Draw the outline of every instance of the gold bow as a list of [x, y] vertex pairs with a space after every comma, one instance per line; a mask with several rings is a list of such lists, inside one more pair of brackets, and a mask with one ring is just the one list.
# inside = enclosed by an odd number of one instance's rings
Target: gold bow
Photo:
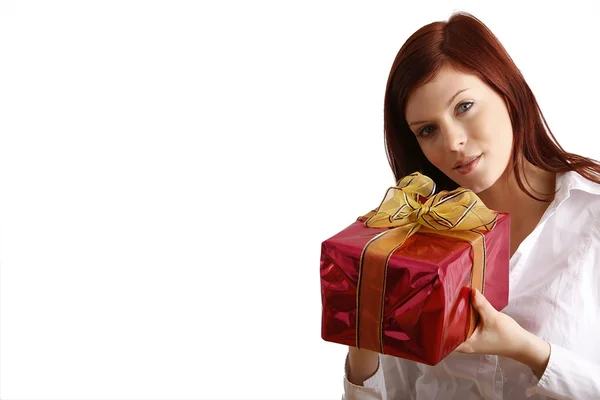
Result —
[[[473, 267], [471, 273], [471, 287], [476, 288], [483, 293], [485, 270], [485, 245], [483, 233], [479, 230], [489, 231], [494, 228], [497, 220], [497, 213], [487, 208], [474, 192], [463, 187], [452, 191], [442, 191], [434, 196], [435, 184], [430, 178], [416, 172], [399, 180], [397, 185], [388, 189], [383, 200], [378, 208], [365, 216], [365, 226], [373, 228], [391, 228], [377, 235], [366, 244], [361, 254], [357, 290], [356, 337], [356, 347], [364, 348], [383, 353], [382, 333], [383, 311], [386, 272], [389, 260], [394, 252], [402, 246], [408, 238], [419, 230], [467, 241], [471, 244], [473, 252]], [[475, 328], [475, 313], [471, 311], [471, 321], [467, 334], [467, 338]]]
[[[389, 228], [405, 226], [414, 226], [407, 238], [422, 226], [438, 231], [480, 229], [491, 230], [496, 222], [497, 214], [486, 207], [476, 194], [467, 189], [459, 188], [453, 191], [443, 191], [433, 196], [435, 184], [430, 178], [416, 172], [401, 179], [397, 185], [388, 189], [383, 201], [374, 214], [365, 223], [366, 227], [383, 228]], [[421, 198], [426, 198], [425, 202], [421, 203]]]

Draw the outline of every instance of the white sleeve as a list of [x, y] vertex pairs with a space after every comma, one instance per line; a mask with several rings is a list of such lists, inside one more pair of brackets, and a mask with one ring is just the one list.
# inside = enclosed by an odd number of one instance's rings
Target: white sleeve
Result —
[[550, 344], [551, 348], [549, 361], [544, 373], [535, 386], [527, 389], [526, 392], [527, 397], [538, 394], [554, 398], [558, 400], [569, 399], [600, 399], [600, 365], [594, 363], [566, 349], [554, 344]]
[[363, 386], [359, 386], [352, 383], [348, 380], [348, 354], [346, 357], [344, 379], [344, 395], [342, 396], [342, 400], [387, 400], [387, 396], [382, 365], [382, 355], [379, 355], [379, 361], [377, 370], [373, 375], [363, 382]]
[[377, 370], [373, 375], [363, 382], [363, 386], [355, 385], [348, 381], [347, 377], [348, 373], [348, 356], [346, 356], [344, 383], [344, 395], [341, 400], [392, 400], [396, 399], [413, 400], [416, 398], [416, 387], [415, 383], [420, 375], [420, 370], [416, 363], [411, 361], [387, 355], [379, 354], [379, 364]]

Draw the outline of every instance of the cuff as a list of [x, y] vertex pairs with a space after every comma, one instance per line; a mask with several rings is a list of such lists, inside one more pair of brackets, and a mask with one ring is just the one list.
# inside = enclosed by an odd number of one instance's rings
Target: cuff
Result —
[[537, 394], [541, 394], [546, 391], [546, 390], [556, 374], [555, 367], [556, 369], [557, 362], [556, 358], [560, 358], [557, 353], [561, 350], [559, 347], [549, 342], [550, 346], [550, 351], [549, 360], [543, 375], [538, 379], [534, 374], [531, 380], [531, 384], [536, 386], [530, 387], [526, 389], [526, 397], [530, 397]]
[[600, 366], [583, 357], [564, 348], [558, 345], [550, 344], [551, 348], [549, 361], [545, 371], [537, 383], [532, 379], [532, 387], [527, 389], [526, 394], [528, 397], [534, 394], [537, 394], [561, 400], [566, 399], [596, 399], [600, 398], [600, 383], [598, 379], [600, 375]]
[[385, 386], [381, 360], [381, 355], [379, 355], [378, 361], [379, 361], [377, 369], [373, 375], [364, 381], [362, 386], [356, 385], [351, 382], [347, 379], [348, 375], [348, 354], [346, 357], [344, 379], [344, 387], [345, 395], [344, 399], [350, 400], [357, 399], [378, 399], [385, 398]]

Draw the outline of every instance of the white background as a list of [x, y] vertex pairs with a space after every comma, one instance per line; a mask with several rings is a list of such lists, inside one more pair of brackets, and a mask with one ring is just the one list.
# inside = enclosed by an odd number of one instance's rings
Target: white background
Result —
[[454, 9], [472, 12], [496, 33], [528, 80], [556, 136], [567, 150], [600, 159], [598, 140], [600, 3], [591, 1], [548, 2], [401, 1], [100, 1], [0, 1], [0, 211], [1, 215], [0, 324], [0, 399], [341, 399], [345, 347], [321, 341], [319, 267], [320, 243], [378, 204], [387, 187], [394, 183], [383, 148], [383, 97], [389, 70], [398, 50], [411, 33], [426, 23], [448, 18]]

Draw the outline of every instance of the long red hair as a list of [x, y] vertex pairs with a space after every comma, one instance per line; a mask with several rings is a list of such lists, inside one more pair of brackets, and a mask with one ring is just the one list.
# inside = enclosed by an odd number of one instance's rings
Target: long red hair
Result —
[[411, 91], [433, 79], [442, 67], [449, 66], [464, 72], [476, 75], [504, 98], [508, 108], [514, 134], [512, 155], [509, 167], [514, 172], [519, 187], [532, 198], [548, 201], [548, 199], [538, 198], [525, 187], [522, 173], [525, 159], [535, 166], [550, 172], [576, 171], [587, 179], [600, 183], [600, 164], [595, 160], [567, 152], [559, 145], [547, 124], [534, 95], [518, 68], [496, 36], [479, 20], [470, 14], [462, 12], [453, 14], [448, 21], [433, 22], [419, 29], [407, 40], [399, 51], [393, 63], [387, 84], [384, 105], [384, 124], [386, 152], [396, 180], [415, 171], [419, 171], [433, 179], [439, 189], [448, 190], [456, 189], [457, 185], [427, 160], [405, 119], [406, 100]]

